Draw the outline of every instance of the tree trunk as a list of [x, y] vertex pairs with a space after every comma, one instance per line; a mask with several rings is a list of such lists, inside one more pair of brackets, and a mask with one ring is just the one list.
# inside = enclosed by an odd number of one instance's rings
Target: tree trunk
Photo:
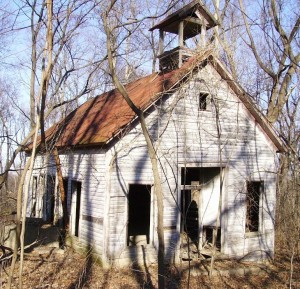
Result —
[[22, 173], [20, 181], [18, 187], [17, 200], [17, 204], [16, 225], [16, 234], [14, 247], [12, 260], [8, 281], [8, 288], [10, 289], [12, 284], [13, 275], [18, 254], [18, 250], [20, 245], [21, 222], [22, 206], [22, 199], [23, 187], [25, 180], [26, 175], [29, 168], [30, 163], [29, 159], [26, 164]]
[[55, 147], [53, 151], [53, 154], [55, 159], [57, 175], [58, 175], [58, 181], [61, 199], [63, 211], [63, 227], [64, 231], [67, 231], [68, 230], [69, 222], [67, 208], [67, 202], [66, 193], [64, 189], [63, 178], [61, 167], [60, 159], [59, 157], [57, 148]]
[[209, 274], [211, 278], [212, 276], [214, 265], [216, 251], [217, 241], [217, 235], [218, 229], [221, 225], [222, 202], [223, 194], [224, 169], [223, 167], [222, 169], [222, 161], [223, 163], [222, 156], [221, 129], [221, 125], [219, 115], [219, 108], [214, 98], [212, 100], [212, 105], [213, 103], [216, 113], [216, 122], [218, 142], [219, 161], [220, 171], [220, 189], [219, 196], [218, 209], [217, 216], [214, 228], [213, 229], [213, 238], [212, 242], [213, 252], [211, 260], [210, 270]]
[[165, 289], [165, 265], [164, 267], [165, 251], [164, 237], [163, 218], [164, 214], [163, 210], [163, 194], [161, 184], [161, 179], [159, 173], [159, 169], [156, 152], [147, 127], [143, 112], [135, 106], [130, 97], [127, 91], [121, 83], [116, 73], [114, 63], [113, 50], [111, 38], [112, 38], [112, 33], [109, 27], [107, 19], [109, 11], [115, 3], [113, 0], [110, 7], [107, 11], [103, 13], [103, 22], [105, 31], [107, 38], [107, 51], [109, 67], [111, 76], [114, 84], [132, 110], [138, 117], [146, 143], [149, 157], [151, 162], [152, 169], [154, 182], [154, 193], [156, 197], [157, 203], [157, 224], [158, 246], [158, 283], [159, 289]]
[[26, 225], [26, 215], [28, 199], [29, 194], [30, 182], [33, 170], [34, 163], [36, 154], [36, 150], [37, 138], [39, 129], [39, 125], [40, 121], [38, 116], [37, 118], [37, 123], [35, 131], [33, 146], [32, 152], [31, 155], [29, 162], [29, 166], [28, 170], [24, 171], [25, 176], [27, 174], [27, 180], [23, 193], [23, 198], [22, 219], [22, 226], [20, 236], [20, 244], [21, 248], [20, 257], [19, 280], [19, 288], [22, 289], [22, 276], [23, 272], [24, 254], [24, 241]]

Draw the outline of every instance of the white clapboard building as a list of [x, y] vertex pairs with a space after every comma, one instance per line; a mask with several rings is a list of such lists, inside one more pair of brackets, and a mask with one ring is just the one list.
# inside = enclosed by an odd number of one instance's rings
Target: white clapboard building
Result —
[[[198, 37], [204, 41], [206, 31], [217, 25], [215, 19], [199, 1], [193, 1], [152, 28], [160, 30], [160, 71], [141, 78], [126, 85], [126, 90], [137, 107], [144, 111], [148, 128], [156, 149], [164, 199], [164, 236], [166, 244], [166, 259], [175, 261], [186, 257], [187, 243], [193, 246], [191, 258], [202, 258], [211, 255], [213, 229], [217, 230], [216, 248], [219, 255], [231, 258], [244, 258], [259, 259], [272, 257], [274, 253], [274, 226], [276, 195], [276, 178], [278, 153], [284, 151], [284, 146], [274, 130], [246, 92], [233, 80], [223, 64], [204, 43], [191, 50], [184, 45], [190, 38]], [[126, 262], [143, 258], [149, 261], [156, 258], [158, 245], [157, 232], [157, 208], [153, 185], [153, 173], [146, 145], [139, 121], [116, 88], [87, 101], [58, 123], [46, 131], [47, 146], [58, 150], [66, 195], [70, 237], [81, 243], [92, 246], [105, 262], [118, 261]], [[53, 156], [39, 151], [31, 181], [28, 216], [41, 218], [56, 223], [62, 216], [62, 211], [56, 166]], [[170, 50], [165, 50], [164, 37], [168, 32], [178, 36], [178, 46]]]

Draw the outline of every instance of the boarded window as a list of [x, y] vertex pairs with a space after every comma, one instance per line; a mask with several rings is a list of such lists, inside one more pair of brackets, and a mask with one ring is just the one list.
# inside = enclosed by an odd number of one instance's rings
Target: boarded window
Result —
[[199, 110], [207, 110], [208, 108], [208, 98], [209, 94], [208, 93], [204, 93], [202, 91], [199, 95]]
[[260, 215], [260, 204], [261, 196], [263, 192], [264, 188], [264, 185], [262, 181], [248, 181], [247, 184], [247, 192], [246, 203], [247, 207], [246, 216], [246, 232], [255, 232], [259, 231]]

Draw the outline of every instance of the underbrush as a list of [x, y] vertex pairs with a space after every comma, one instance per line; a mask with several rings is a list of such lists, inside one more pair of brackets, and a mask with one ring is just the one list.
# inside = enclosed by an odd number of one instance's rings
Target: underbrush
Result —
[[[157, 265], [144, 266], [132, 265], [124, 269], [116, 268], [105, 269], [99, 265], [99, 262], [89, 256], [77, 253], [70, 249], [64, 251], [55, 249], [49, 249], [48, 252], [26, 254], [24, 263], [23, 288], [65, 288], [69, 289], [82, 288], [90, 289], [99, 288], [113, 289], [114, 288], [157, 288]], [[188, 288], [284, 288], [300, 288], [300, 263], [299, 256], [295, 256], [293, 260], [293, 267], [292, 282], [290, 282], [291, 274], [291, 260], [288, 254], [284, 250], [280, 250], [276, 255], [274, 261], [267, 264], [251, 263], [243, 263], [236, 261], [216, 261], [214, 275], [210, 278], [207, 273], [208, 263], [204, 261], [195, 263], [190, 267], [184, 261], [181, 265], [168, 267], [166, 278], [167, 288]], [[0, 288], [6, 288], [9, 268], [2, 268], [0, 272]], [[18, 281], [17, 275], [18, 267], [15, 272], [14, 285], [14, 289]]]

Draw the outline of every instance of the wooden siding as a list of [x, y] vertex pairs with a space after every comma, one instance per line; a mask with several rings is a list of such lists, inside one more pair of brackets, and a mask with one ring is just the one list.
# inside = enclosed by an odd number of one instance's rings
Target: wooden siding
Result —
[[[167, 244], [166, 248], [177, 248], [179, 240], [178, 236], [180, 217], [176, 202], [180, 202], [180, 169], [185, 166], [204, 167], [220, 167], [219, 143], [217, 129], [216, 114], [219, 113], [219, 119], [222, 166], [226, 168], [223, 196], [222, 225], [222, 252], [230, 256], [242, 256], [254, 250], [264, 250], [273, 253], [273, 242], [274, 218], [276, 187], [276, 164], [277, 158], [274, 146], [254, 120], [247, 110], [212, 67], [207, 66], [171, 97], [157, 104], [156, 110], [148, 116], [147, 121], [153, 138], [156, 142], [158, 155], [162, 166], [161, 173], [163, 183], [165, 214], [164, 218], [165, 236]], [[107, 158], [115, 157], [114, 167], [111, 176], [109, 238], [109, 247], [110, 255], [118, 258], [124, 251], [128, 250], [126, 243], [127, 217], [127, 200], [128, 184], [153, 184], [151, 166], [139, 124], [108, 151]], [[260, 235], [247, 237], [245, 233], [245, 186], [246, 180], [263, 180], [265, 184], [265, 195], [263, 200], [262, 231]], [[200, 91], [208, 92], [213, 99], [206, 111], [199, 111], [198, 106], [198, 96]], [[156, 215], [152, 219], [152, 231], [156, 232], [155, 227]], [[155, 232], [153, 236], [154, 245], [158, 246]], [[177, 230], [168, 230], [177, 226]], [[229, 240], [234, 240], [234, 245]]]
[[[103, 230], [104, 206], [106, 187], [106, 173], [105, 154], [100, 150], [92, 149], [88, 151], [83, 150], [79, 151], [71, 151], [60, 153], [60, 157], [62, 169], [63, 177], [68, 179], [67, 203], [69, 213], [71, 210], [71, 181], [77, 181], [81, 182], [81, 203], [79, 237], [84, 243], [88, 243], [94, 246], [97, 251], [101, 253], [103, 249]], [[56, 171], [55, 164], [52, 158], [51, 158], [47, 167], [42, 165], [44, 157], [40, 156], [36, 159], [34, 175], [41, 174], [46, 174], [56, 175]], [[61, 218], [62, 214], [61, 204], [56, 209], [58, 218]], [[58, 192], [56, 195], [57, 200], [56, 204], [60, 204]]]
[[[166, 252], [169, 258], [173, 258], [179, 246], [180, 214], [178, 206], [180, 202], [181, 168], [186, 167], [225, 167], [225, 177], [223, 190], [221, 223], [222, 231], [222, 252], [231, 257], [243, 256], [254, 251], [268, 251], [272, 256], [274, 244], [274, 224], [276, 185], [276, 167], [277, 161], [276, 150], [274, 146], [244, 106], [210, 65], [207, 65], [176, 92], [167, 99], [156, 103], [155, 109], [147, 118], [147, 123], [156, 146], [161, 167], [160, 171], [164, 193], [164, 221], [166, 245]], [[140, 125], [136, 126], [125, 134], [106, 151], [91, 149], [61, 152], [60, 156], [64, 178], [68, 178], [68, 205], [70, 209], [71, 179], [82, 182], [81, 197], [81, 218], [79, 240], [94, 244], [97, 251], [102, 252], [105, 259], [132, 258], [136, 249], [137, 254], [144, 253], [138, 248], [127, 247], [128, 203], [129, 184], [153, 185], [152, 171]], [[245, 230], [246, 207], [245, 206], [246, 180], [263, 180], [265, 189], [262, 205], [262, 221], [260, 234], [246, 235]], [[150, 244], [146, 246], [146, 252], [154, 252], [153, 247], [157, 247], [156, 224], [156, 201], [152, 192], [151, 213]], [[48, 167], [44, 166], [45, 157], [39, 156], [36, 161], [34, 175], [56, 175], [54, 163], [51, 158]], [[208, 92], [213, 101], [208, 103], [207, 110], [198, 110], [199, 92]], [[217, 125], [216, 118], [217, 112], [220, 120]], [[217, 130], [218, 125], [220, 130], [220, 142]], [[62, 212], [59, 208], [58, 216]]]

